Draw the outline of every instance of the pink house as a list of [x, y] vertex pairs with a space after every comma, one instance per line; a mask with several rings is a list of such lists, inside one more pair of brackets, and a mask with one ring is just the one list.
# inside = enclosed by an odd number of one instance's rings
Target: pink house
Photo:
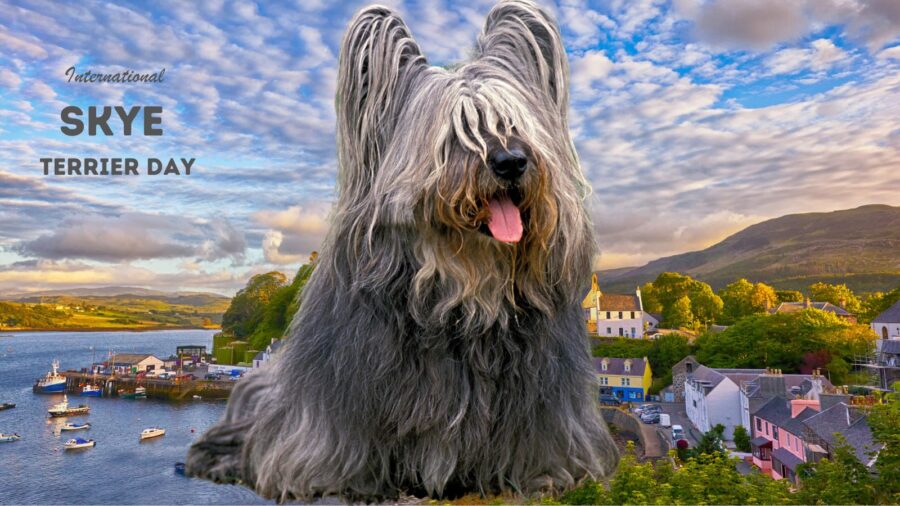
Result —
[[752, 415], [752, 436], [751, 445], [754, 465], [775, 479], [786, 478], [795, 483], [798, 466], [807, 461], [806, 457], [807, 445], [803, 438], [805, 426], [803, 422], [820, 411], [819, 400], [796, 399], [788, 400], [783, 397], [774, 397]]

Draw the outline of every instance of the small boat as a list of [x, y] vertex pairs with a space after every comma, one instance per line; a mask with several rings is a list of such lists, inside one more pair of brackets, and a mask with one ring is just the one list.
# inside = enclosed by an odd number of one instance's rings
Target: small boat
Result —
[[147, 398], [146, 389], [143, 387], [138, 387], [133, 390], [128, 390], [122, 389], [118, 390], [118, 394], [121, 398], [130, 399], [143, 399]]
[[80, 404], [75, 407], [69, 407], [67, 396], [65, 396], [63, 402], [57, 404], [50, 408], [48, 411], [51, 417], [61, 417], [81, 415], [85, 415], [89, 413], [90, 407], [84, 404]]
[[81, 449], [94, 447], [97, 443], [92, 439], [87, 440], [80, 438], [76, 438], [68, 440], [64, 444], [64, 450], [70, 450]]
[[59, 365], [59, 360], [52, 360], [52, 370], [46, 374], [44, 378], [39, 378], [35, 383], [33, 387], [33, 392], [39, 394], [49, 394], [64, 393], [66, 390], [66, 378], [58, 373]]
[[176, 462], [174, 466], [176, 475], [185, 476], [185, 463], [181, 462]]
[[202, 397], [199, 395], [194, 395], [192, 396], [193, 400], [202, 400]]
[[7, 403], [0, 404], [0, 411], [15, 408], [17, 404], [13, 403]]
[[89, 384], [83, 386], [79, 394], [79, 395], [83, 396], [96, 397], [102, 397], [102, 389], [98, 386]]
[[165, 429], [158, 427], [150, 427], [152, 428], [147, 428], [142, 431], [140, 435], [140, 440], [142, 441], [148, 439], [164, 436], [165, 434]]
[[79, 424], [75, 423], [66, 423], [59, 431], [70, 431], [87, 430], [91, 428], [91, 423], [83, 423]]
[[0, 433], [0, 442], [13, 442], [17, 441], [22, 438], [16, 433], [10, 434], [6, 434]]

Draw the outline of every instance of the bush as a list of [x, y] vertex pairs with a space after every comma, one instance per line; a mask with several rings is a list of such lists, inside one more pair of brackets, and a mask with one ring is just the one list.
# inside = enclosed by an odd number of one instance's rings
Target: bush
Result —
[[733, 439], [737, 450], [741, 452], [748, 453], [751, 451], [750, 441], [750, 437], [747, 431], [743, 425], [739, 425], [735, 427], [733, 434]]

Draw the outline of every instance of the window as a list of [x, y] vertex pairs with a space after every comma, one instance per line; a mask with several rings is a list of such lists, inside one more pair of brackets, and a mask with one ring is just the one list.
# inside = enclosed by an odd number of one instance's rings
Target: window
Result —
[[604, 358], [601, 362], [601, 367], [603, 371], [606, 371], [608, 368], [608, 361], [605, 359]]
[[624, 336], [624, 329], [620, 327], [621, 328], [618, 328], [619, 337]]
[[633, 310], [631, 313], [631, 319], [635, 319], [636, 318], [635, 313]]
[[695, 408], [697, 407], [697, 403], [695, 398], [692, 402], [693, 402], [693, 407]]
[[606, 319], [611, 319], [611, 312], [606, 312]]
[[602, 385], [608, 385], [609, 383], [609, 378], [604, 376], [599, 378], [599, 383]]
[[774, 440], [778, 440], [779, 438], [778, 427], [774, 425], [772, 427], [773, 438]]
[[630, 386], [630, 378], [622, 378], [621, 382], [622, 386]]
[[619, 311], [621, 312], [618, 312], [618, 317], [619, 319], [623, 319], [623, 312]]
[[631, 335], [632, 337], [636, 336], [636, 329], [635, 327], [631, 327]]
[[611, 335], [612, 333], [611, 327], [607, 327], [607, 335]]
[[762, 423], [761, 419], [757, 418], [756, 419], [756, 427], [757, 433], [761, 433], [762, 431]]

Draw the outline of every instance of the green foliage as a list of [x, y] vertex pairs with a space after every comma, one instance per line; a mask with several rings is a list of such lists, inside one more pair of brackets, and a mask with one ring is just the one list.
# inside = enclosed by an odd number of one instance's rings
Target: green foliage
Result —
[[299, 293], [308, 280], [313, 270], [312, 264], [307, 264], [300, 267], [291, 284], [278, 288], [272, 297], [270, 302], [264, 306], [262, 320], [253, 330], [249, 339], [251, 346], [257, 349], [263, 349], [270, 343], [273, 338], [281, 338], [287, 329], [293, 316], [299, 307]]
[[884, 403], [874, 406], [868, 418], [868, 423], [873, 435], [873, 440], [882, 447], [878, 453], [878, 457], [875, 465], [879, 475], [878, 488], [884, 503], [900, 504], [900, 382], [893, 384], [893, 391], [885, 396]]
[[285, 284], [286, 279], [283, 273], [273, 271], [268, 273], [255, 275], [248, 281], [247, 285], [236, 294], [223, 316], [222, 323], [223, 331], [235, 337], [243, 339], [251, 335], [262, 320], [264, 316], [266, 306], [281, 287]]
[[863, 325], [853, 325], [830, 313], [811, 308], [799, 312], [768, 315], [752, 315], [742, 319], [719, 334], [703, 334], [696, 339], [698, 361], [710, 367], [754, 368], [767, 367], [778, 368], [790, 373], [801, 372], [811, 354], [821, 354], [834, 384], [842, 384], [850, 370], [849, 361], [856, 354], [867, 353], [873, 349], [875, 336], [869, 328]]
[[745, 476], [739, 473], [735, 466], [737, 459], [730, 459], [723, 453], [706, 454], [689, 459], [676, 468], [668, 460], [640, 463], [634, 453], [633, 444], [629, 444], [616, 472], [607, 486], [596, 482], [588, 482], [560, 497], [559, 502], [565, 504], [790, 504], [791, 496], [786, 481], [776, 481], [755, 472]]
[[886, 293], [876, 292], [865, 299], [861, 306], [861, 310], [858, 316], [860, 323], [870, 323], [882, 312], [886, 310], [900, 299], [900, 286]]
[[[707, 325], [715, 321], [722, 311], [723, 305], [722, 301], [707, 284], [694, 280], [688, 276], [673, 272], [664, 272], [658, 276], [653, 283], [644, 285], [642, 289], [642, 297], [646, 311], [663, 313], [663, 325], [670, 328], [695, 328], [699, 325]], [[687, 298], [686, 304], [682, 299]]]
[[663, 314], [664, 321], [667, 326], [671, 328], [694, 328], [694, 315], [691, 309], [691, 301], [687, 295], [683, 295], [672, 304], [667, 307]]
[[799, 470], [802, 486], [794, 498], [798, 504], [876, 504], [876, 481], [869, 473], [866, 467], [856, 458], [853, 448], [848, 444], [840, 433], [835, 434], [836, 442], [831, 459], [822, 460], [814, 464], [802, 464]]
[[819, 282], [809, 286], [809, 295], [811, 300], [816, 301], [824, 301], [842, 307], [848, 311], [855, 314], [860, 312], [861, 308], [861, 303], [858, 297], [848, 288], [846, 284], [830, 284]]
[[718, 424], [703, 434], [695, 447], [691, 449], [690, 455], [696, 458], [703, 455], [724, 454], [725, 448], [723, 443], [725, 428], [722, 424]]
[[769, 308], [774, 306], [778, 299], [775, 291], [772, 287], [762, 283], [753, 284], [742, 278], [723, 288], [719, 294], [724, 304], [723, 313], [720, 323], [732, 323], [748, 315], [765, 312]]
[[54, 309], [49, 306], [36, 304], [23, 304], [7, 302], [0, 302], [0, 328], [5, 327], [28, 328], [38, 328], [40, 329], [57, 327], [60, 320], [65, 320], [69, 318], [69, 314], [67, 312]]
[[750, 437], [749, 433], [743, 425], [737, 425], [733, 431], [733, 440], [738, 451], [747, 453], [751, 452]]
[[776, 303], [791, 302], [802, 302], [804, 299], [803, 295], [800, 291], [794, 290], [776, 290]]

